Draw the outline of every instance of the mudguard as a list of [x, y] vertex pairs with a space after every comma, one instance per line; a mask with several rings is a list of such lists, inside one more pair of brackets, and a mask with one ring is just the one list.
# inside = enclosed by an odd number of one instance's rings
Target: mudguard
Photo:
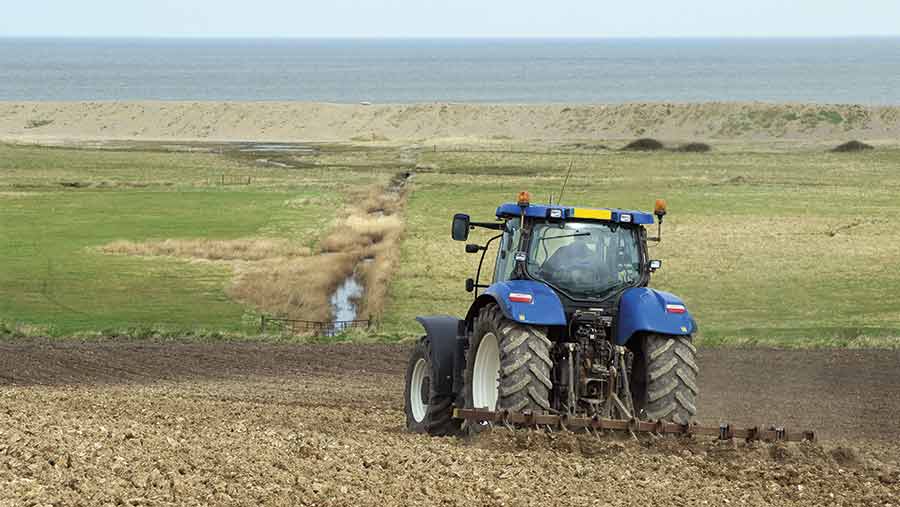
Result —
[[[567, 324], [564, 308], [558, 296], [550, 287], [543, 283], [530, 280], [510, 280], [492, 284], [478, 299], [470, 310], [466, 320], [470, 322], [484, 302], [484, 298], [491, 298], [497, 303], [506, 318], [525, 324], [548, 326], [563, 326]], [[510, 300], [510, 294], [527, 294], [532, 296], [532, 303], [515, 302]]]
[[625, 345], [636, 332], [649, 332], [672, 335], [688, 335], [694, 333], [696, 329], [696, 324], [689, 312], [685, 308], [683, 313], [673, 313], [667, 310], [667, 305], [677, 305], [684, 308], [684, 304], [681, 299], [670, 293], [644, 287], [640, 288], [631, 288], [624, 291], [619, 303], [618, 323], [616, 333], [616, 344]]
[[457, 369], [457, 364], [464, 364], [462, 341], [456, 339], [459, 333], [461, 320], [451, 316], [420, 316], [415, 319], [424, 327], [429, 343], [429, 350], [431, 358], [432, 370], [431, 386], [435, 393], [442, 395], [454, 395], [454, 377], [461, 366]]

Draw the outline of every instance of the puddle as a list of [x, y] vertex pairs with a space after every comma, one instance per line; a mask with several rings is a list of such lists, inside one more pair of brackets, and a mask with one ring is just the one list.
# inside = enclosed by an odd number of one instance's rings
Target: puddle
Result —
[[315, 148], [303, 145], [285, 144], [252, 144], [240, 148], [239, 152], [264, 152], [287, 153], [306, 153], [311, 154], [316, 152]]
[[345, 327], [344, 323], [348, 321], [352, 321], [357, 319], [358, 308], [355, 302], [363, 295], [363, 287], [354, 276], [350, 276], [340, 285], [330, 299], [330, 303], [332, 307], [334, 316], [332, 327], [333, 332], [337, 332], [341, 330]]
[[286, 168], [291, 168], [292, 166], [288, 164], [280, 162], [260, 158], [262, 159], [256, 159], [255, 162], [266, 165], [272, 165], [277, 167]]

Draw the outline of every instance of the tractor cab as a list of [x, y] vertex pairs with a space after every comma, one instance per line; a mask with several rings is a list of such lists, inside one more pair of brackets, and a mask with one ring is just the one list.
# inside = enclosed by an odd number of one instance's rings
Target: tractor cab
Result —
[[[484, 246], [467, 244], [467, 252], [483, 251], [495, 240], [499, 240], [492, 282], [496, 283], [511, 280], [533, 280], [545, 283], [564, 298], [571, 305], [590, 304], [607, 299], [630, 287], [646, 286], [651, 271], [660, 266], [659, 260], [651, 264], [647, 259], [647, 237], [643, 225], [653, 223], [653, 215], [637, 211], [589, 209], [547, 205], [523, 205], [517, 202], [497, 207], [497, 219], [502, 222], [489, 224], [491, 228], [497, 228], [501, 232]], [[455, 215], [453, 231], [467, 232], [470, 228], [485, 224], [470, 223], [466, 215]], [[478, 277], [467, 285], [474, 290], [488, 287], [480, 284], [481, 268], [479, 264]], [[466, 240], [468, 234], [457, 234], [456, 239]]]
[[[651, 272], [660, 267], [661, 261], [648, 261], [645, 225], [653, 223], [653, 215], [644, 212], [613, 209], [593, 209], [546, 205], [530, 205], [526, 192], [518, 202], [499, 205], [496, 214], [498, 222], [486, 224], [472, 223], [466, 215], [459, 214], [454, 217], [454, 239], [466, 240], [470, 229], [479, 226], [497, 229], [499, 233], [484, 245], [467, 244], [467, 252], [483, 252], [475, 280], [467, 281], [467, 290], [474, 291], [477, 300], [478, 290], [490, 287], [480, 283], [485, 253], [493, 242], [499, 240], [491, 284], [513, 280], [531, 280], [544, 283], [558, 294], [567, 308], [595, 305], [619, 294], [627, 288], [646, 286]], [[659, 210], [664, 215], [662, 204]]]

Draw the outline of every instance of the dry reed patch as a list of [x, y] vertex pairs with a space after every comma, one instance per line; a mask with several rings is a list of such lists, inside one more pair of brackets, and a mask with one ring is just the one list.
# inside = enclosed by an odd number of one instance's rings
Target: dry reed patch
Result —
[[310, 255], [310, 249], [284, 239], [259, 239], [214, 240], [204, 239], [168, 239], [161, 241], [141, 242], [141, 243], [123, 240], [116, 241], [100, 247], [101, 252], [109, 254], [145, 256], [162, 256], [229, 261], [233, 260], [256, 261], [267, 259], [304, 257]]
[[403, 230], [403, 221], [396, 216], [351, 215], [340, 223], [333, 232], [322, 241], [321, 250], [326, 253], [341, 252], [359, 252], [361, 258], [371, 256], [369, 250], [373, 249], [379, 244], [388, 239], [396, 237]]
[[328, 321], [332, 316], [330, 298], [342, 281], [353, 272], [356, 261], [355, 256], [342, 253], [323, 253], [315, 256], [290, 259], [268, 260], [251, 264], [243, 268], [227, 291], [230, 296], [237, 300], [269, 313], [294, 318], [318, 321]]

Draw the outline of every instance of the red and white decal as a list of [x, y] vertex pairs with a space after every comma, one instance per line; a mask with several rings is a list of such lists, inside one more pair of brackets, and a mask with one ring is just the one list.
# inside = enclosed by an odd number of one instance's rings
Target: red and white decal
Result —
[[511, 302], [526, 303], [531, 304], [533, 301], [533, 297], [531, 294], [517, 293], [510, 293], [508, 298]]
[[666, 311], [669, 313], [674, 313], [681, 314], [686, 313], [686, 309], [684, 305], [680, 304], [666, 304]]

